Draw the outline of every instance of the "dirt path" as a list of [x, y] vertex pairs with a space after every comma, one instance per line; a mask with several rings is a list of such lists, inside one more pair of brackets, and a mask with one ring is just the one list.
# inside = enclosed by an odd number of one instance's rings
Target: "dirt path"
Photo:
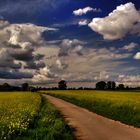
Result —
[[103, 117], [88, 111], [88, 110], [82, 108], [74, 105], [65, 101], [46, 95], [45, 95], [52, 104], [59, 110], [66, 120], [70, 126], [71, 127], [75, 129], [75, 136], [76, 136], [78, 140], [140, 140], [140, 130], [120, 123]]

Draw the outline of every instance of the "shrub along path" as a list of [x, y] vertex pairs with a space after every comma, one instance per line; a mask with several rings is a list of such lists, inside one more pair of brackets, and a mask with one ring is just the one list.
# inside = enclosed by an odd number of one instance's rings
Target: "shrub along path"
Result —
[[114, 121], [98, 115], [88, 111], [88, 110], [85, 109], [72, 104], [62, 100], [48, 95], [43, 95], [47, 97], [49, 102], [53, 104], [59, 110], [66, 120], [71, 127], [75, 129], [75, 136], [80, 140], [140, 140], [140, 130], [120, 123], [121, 122]]

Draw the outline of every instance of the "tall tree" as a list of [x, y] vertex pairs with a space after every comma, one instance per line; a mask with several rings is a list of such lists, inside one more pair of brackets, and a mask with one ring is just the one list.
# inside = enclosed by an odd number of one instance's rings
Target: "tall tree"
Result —
[[126, 88], [125, 87], [124, 84], [120, 84], [119, 83], [118, 88], [122, 90]]
[[112, 89], [112, 82], [110, 81], [108, 81], [106, 85], [107, 90], [108, 89]]
[[107, 83], [107, 87], [105, 88], [110, 89], [115, 89], [116, 87], [116, 83], [113, 81], [108, 81]]
[[106, 88], [106, 82], [102, 81], [101, 81], [97, 83], [96, 84], [96, 89], [103, 90]]
[[23, 83], [22, 86], [22, 90], [24, 91], [28, 91], [29, 89], [29, 84], [27, 83]]
[[67, 84], [65, 80], [61, 80], [58, 84], [58, 88], [63, 90], [67, 89]]
[[113, 80], [112, 85], [112, 89], [116, 89], [116, 84]]

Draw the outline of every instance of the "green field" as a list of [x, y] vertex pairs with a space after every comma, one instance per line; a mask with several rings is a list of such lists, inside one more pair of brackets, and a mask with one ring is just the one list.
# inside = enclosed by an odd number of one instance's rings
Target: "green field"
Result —
[[45, 93], [48, 93], [53, 96], [61, 98], [72, 103], [88, 109], [96, 113], [109, 118], [120, 121], [127, 124], [132, 125], [136, 127], [140, 127], [140, 93], [138, 92], [132, 92], [110, 91], [95, 91], [97, 90], [92, 91], [88, 91], [84, 90], [80, 91], [72, 90], [74, 91], [67, 90], [65, 91], [45, 91]]
[[0, 140], [6, 140], [4, 139], [15, 140], [56, 140], [54, 139], [61, 140], [73, 140], [73, 137], [71, 131], [61, 117], [59, 113], [52, 105], [47, 102], [46, 98], [45, 98], [41, 96], [37, 93], [25, 92], [6, 92], [2, 93], [1, 91], [0, 96]]

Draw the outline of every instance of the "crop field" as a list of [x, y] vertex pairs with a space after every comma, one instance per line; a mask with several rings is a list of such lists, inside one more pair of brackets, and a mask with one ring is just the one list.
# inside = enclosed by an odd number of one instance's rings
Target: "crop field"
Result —
[[4, 139], [13, 140], [45, 140], [52, 140], [56, 139], [67, 140], [72, 140], [73, 138], [71, 131], [59, 114], [59, 113], [52, 105], [48, 103], [47, 99], [41, 96], [37, 93], [25, 92], [0, 92], [0, 140], [6, 140]]
[[72, 103], [88, 109], [89, 110], [106, 117], [123, 122], [123, 123], [135, 126], [136, 127], [140, 127], [140, 93], [138, 92], [134, 92], [128, 91], [130, 92], [112, 91], [89, 91], [83, 90], [79, 91], [73, 90], [74, 91], [67, 90], [63, 91], [45, 91], [45, 93], [48, 93], [53, 96], [63, 99]]
[[7, 139], [11, 138], [12, 135], [17, 134], [19, 135], [28, 129], [29, 123], [31, 123], [33, 120], [38, 114], [39, 109], [41, 101], [41, 99], [39, 95], [34, 95], [33, 93], [27, 92], [17, 92], [10, 93], [0, 93], [0, 139]]

